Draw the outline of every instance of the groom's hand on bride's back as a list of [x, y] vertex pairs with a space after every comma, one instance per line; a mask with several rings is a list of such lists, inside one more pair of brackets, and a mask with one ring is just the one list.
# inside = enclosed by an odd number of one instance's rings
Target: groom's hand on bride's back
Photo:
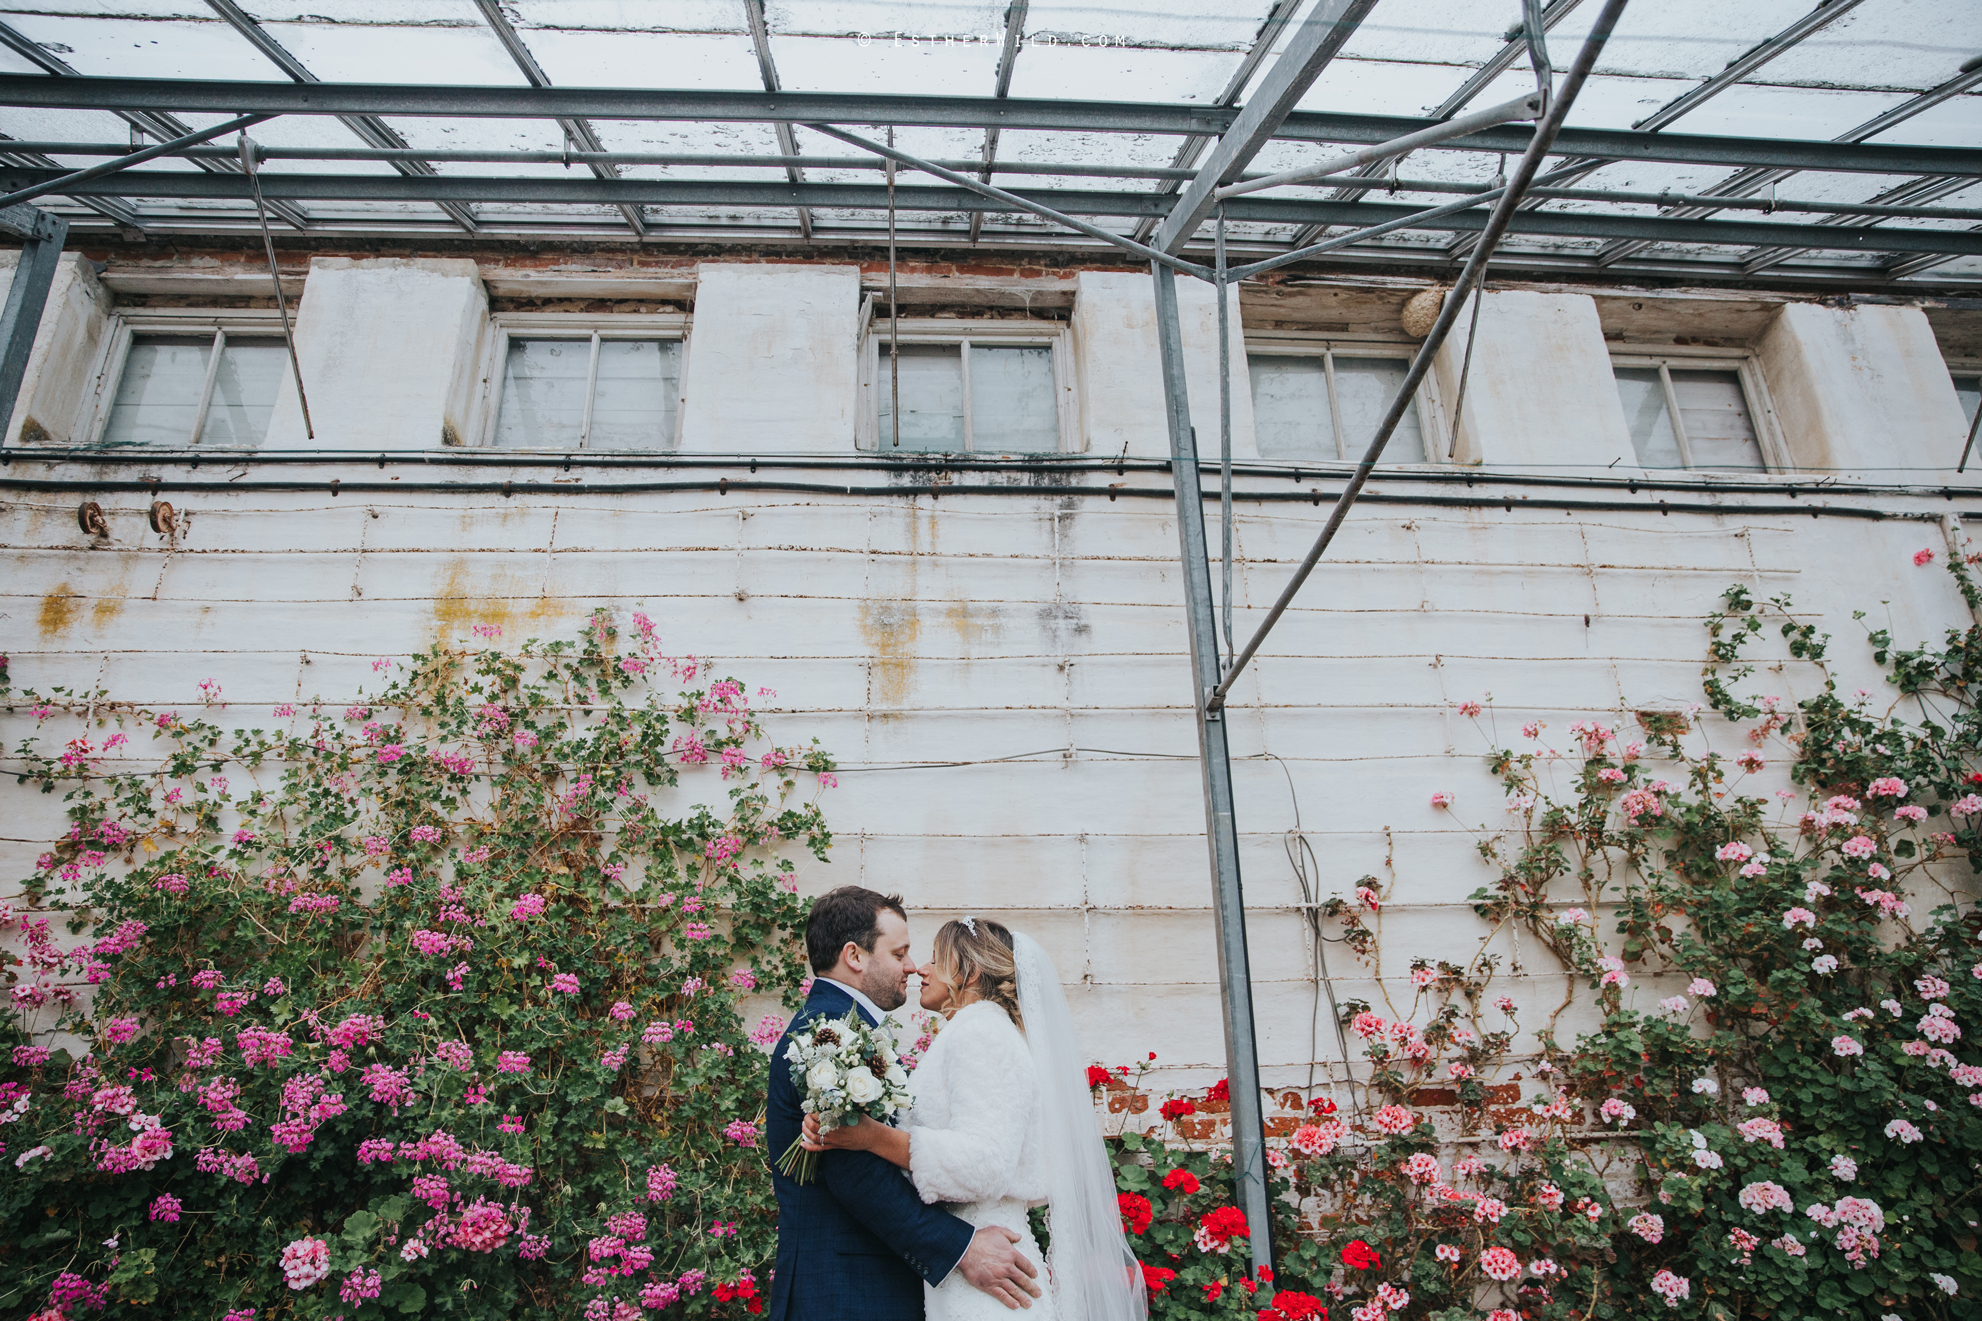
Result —
[[968, 1283], [1003, 1302], [1009, 1309], [1029, 1308], [1032, 1299], [1041, 1296], [1041, 1289], [1035, 1278], [1037, 1271], [1031, 1260], [1017, 1250], [1018, 1235], [1003, 1227], [987, 1226], [976, 1231], [969, 1247], [957, 1267]]

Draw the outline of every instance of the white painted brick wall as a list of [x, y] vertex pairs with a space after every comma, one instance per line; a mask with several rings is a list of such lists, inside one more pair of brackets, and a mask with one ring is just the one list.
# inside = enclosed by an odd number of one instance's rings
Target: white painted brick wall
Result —
[[[204, 677], [225, 688], [228, 719], [266, 723], [270, 705], [315, 696], [342, 703], [372, 678], [369, 664], [492, 621], [520, 636], [571, 633], [594, 604], [649, 610], [667, 642], [781, 694], [771, 725], [783, 737], [819, 733], [848, 768], [826, 802], [838, 839], [832, 865], [802, 864], [809, 893], [852, 880], [906, 894], [923, 931], [962, 911], [1004, 917], [1038, 935], [1072, 977], [1090, 1050], [1112, 1061], [1149, 1052], [1201, 1082], [1223, 1069], [1215, 961], [1170, 514], [1162, 504], [1091, 501], [1068, 513], [1054, 496], [897, 501], [844, 498], [538, 496], [478, 507], [449, 496], [340, 497], [217, 493], [183, 498], [192, 523], [176, 549], [141, 529], [142, 498], [111, 498], [111, 544], [86, 550], [69, 506], [16, 498], [0, 511], [7, 646], [19, 685], [98, 682], [145, 705], [189, 708]], [[1731, 580], [1794, 593], [1832, 632], [1847, 683], [1868, 675], [1849, 610], [1887, 601], [1900, 637], [1930, 636], [1967, 618], [1944, 574], [1913, 569], [1906, 556], [1940, 536], [1934, 524], [1379, 509], [1370, 506], [1278, 630], [1232, 723], [1261, 1038], [1271, 1081], [1304, 1081], [1313, 990], [1284, 836], [1298, 816], [1319, 858], [1323, 892], [1344, 892], [1370, 872], [1397, 885], [1382, 928], [1392, 977], [1416, 954], [1466, 960], [1482, 933], [1463, 900], [1489, 877], [1467, 828], [1505, 820], [1479, 735], [1452, 704], [1493, 693], [1502, 742], [1535, 713], [1552, 721], [1697, 699], [1703, 616]], [[1240, 511], [1244, 605], [1261, 605], [1326, 512], [1301, 506]], [[55, 801], [11, 787], [0, 875], [20, 877], [60, 821]], [[1563, 986], [1551, 960], [1525, 946], [1529, 1004], [1551, 1008]], [[1380, 998], [1382, 989], [1336, 946], [1337, 997]], [[1045, 750], [1033, 760], [910, 772], [862, 769], [906, 762], [980, 760]], [[1813, 670], [1794, 663], [1757, 681], [1796, 697], [1811, 691]], [[715, 801], [718, 786], [689, 777], [681, 801]], [[32, 724], [20, 713], [0, 723], [8, 747]], [[1436, 788], [1458, 795], [1454, 814], [1429, 808]]]

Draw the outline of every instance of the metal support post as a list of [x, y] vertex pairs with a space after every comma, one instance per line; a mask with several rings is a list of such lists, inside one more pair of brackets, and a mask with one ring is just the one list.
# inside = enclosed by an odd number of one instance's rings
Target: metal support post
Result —
[[1175, 493], [1193, 675], [1193, 703], [1200, 745], [1223, 1005], [1237, 1200], [1247, 1217], [1255, 1266], [1271, 1266], [1273, 1256], [1260, 1085], [1230, 760], [1224, 713], [1208, 709], [1205, 699], [1221, 677], [1196, 442], [1191, 429], [1174, 270], [1161, 262], [1151, 262]]
[[0, 232], [13, 234], [25, 240], [0, 315], [0, 448], [4, 448], [12, 425], [11, 421], [41, 318], [69, 228], [65, 220], [22, 204], [0, 210]]

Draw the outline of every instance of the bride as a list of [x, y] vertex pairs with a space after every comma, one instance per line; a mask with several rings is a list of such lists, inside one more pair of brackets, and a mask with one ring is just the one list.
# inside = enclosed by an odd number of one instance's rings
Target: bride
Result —
[[[949, 1019], [911, 1078], [912, 1107], [898, 1129], [863, 1116], [858, 1124], [820, 1133], [814, 1117], [804, 1120], [808, 1148], [869, 1150], [905, 1170], [924, 1203], [937, 1203], [976, 1227], [1003, 1226], [1019, 1236], [1018, 1249], [1044, 1266], [1051, 1286], [1030, 1315], [1062, 1321], [1143, 1321], [1147, 1308], [1141, 1271], [1124, 1238], [1109, 1162], [1101, 1141], [1066, 999], [1049, 957], [1035, 941], [996, 922], [968, 917], [947, 923], [937, 934], [931, 961], [922, 968], [921, 1006]], [[925, 1286], [926, 1321], [971, 1321], [1005, 1316], [1007, 1306], [952, 1273], [939, 1287]], [[1049, 1250], [1043, 1256], [1029, 1229], [1028, 1208], [1047, 1206]]]

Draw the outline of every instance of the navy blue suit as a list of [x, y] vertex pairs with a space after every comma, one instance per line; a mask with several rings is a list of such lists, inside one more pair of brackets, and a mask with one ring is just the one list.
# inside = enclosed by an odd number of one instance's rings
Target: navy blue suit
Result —
[[[772, 1054], [767, 1111], [767, 1153], [779, 1209], [778, 1249], [767, 1321], [923, 1321], [923, 1283], [940, 1284], [961, 1260], [975, 1231], [969, 1223], [923, 1203], [905, 1173], [880, 1157], [864, 1151], [821, 1152], [814, 1181], [800, 1186], [776, 1170], [776, 1161], [802, 1133], [802, 1091], [785, 1056], [791, 1035], [815, 1017], [841, 1018], [857, 1004], [841, 987], [820, 978]], [[860, 1009], [861, 1020], [873, 1024], [872, 1017]]]

